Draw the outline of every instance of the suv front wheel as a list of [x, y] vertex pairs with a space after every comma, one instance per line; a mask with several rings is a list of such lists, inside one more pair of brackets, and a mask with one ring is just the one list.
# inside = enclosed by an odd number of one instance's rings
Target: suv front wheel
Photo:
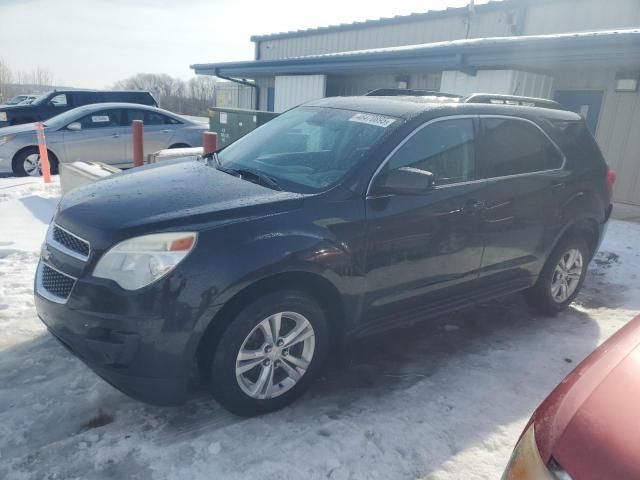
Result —
[[543, 313], [553, 315], [567, 308], [577, 296], [584, 282], [590, 257], [589, 249], [585, 241], [578, 237], [569, 237], [558, 244], [549, 257], [541, 273], [535, 286], [526, 292], [525, 297], [530, 305]]
[[325, 312], [313, 298], [302, 292], [292, 291], [281, 291], [265, 295], [246, 306], [235, 318], [223, 333], [218, 342], [211, 366], [211, 382], [214, 395], [221, 405], [237, 415], [250, 416], [279, 409], [291, 403], [302, 394], [320, 373], [326, 358], [328, 346], [328, 330]]

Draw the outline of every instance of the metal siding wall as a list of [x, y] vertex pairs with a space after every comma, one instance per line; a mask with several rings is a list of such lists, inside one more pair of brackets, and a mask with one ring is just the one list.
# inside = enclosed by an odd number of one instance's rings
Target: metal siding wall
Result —
[[298, 76], [275, 76], [275, 112], [281, 112], [305, 102], [325, 97], [326, 93], [326, 76], [322, 75], [302, 75]]
[[640, 92], [615, 92], [615, 69], [606, 69], [557, 73], [555, 85], [555, 90], [603, 90], [603, 102], [596, 133], [596, 138], [608, 163], [619, 174], [614, 193], [614, 200], [625, 203], [640, 205], [640, 136], [637, 132], [640, 121]]
[[600, 30], [636, 27], [640, 24], [640, 0], [559, 0], [554, 3], [532, 4], [527, 10], [524, 29], [524, 34], [529, 35], [579, 31]]
[[269, 87], [275, 87], [275, 82], [274, 77], [262, 77], [256, 79], [256, 83], [260, 90], [260, 98], [259, 103], [258, 110], [267, 111], [267, 92]]
[[[375, 26], [338, 32], [324, 33], [269, 40], [260, 41], [260, 53], [261, 59], [272, 59], [374, 48], [427, 43], [465, 38], [465, 16], [456, 17], [438, 18], [432, 20], [410, 21], [402, 24]], [[502, 36], [509, 34], [509, 27], [503, 18], [506, 14], [502, 12], [493, 12], [484, 14], [475, 14], [470, 33], [470, 37]]]
[[446, 71], [442, 73], [441, 91], [445, 92], [466, 95], [473, 93], [488, 93], [513, 94], [549, 98], [551, 94], [551, 87], [552, 79], [543, 75], [527, 72], [511, 70], [479, 70], [475, 76], [469, 75], [459, 71]]
[[[393, 88], [397, 87], [396, 78], [398, 74], [372, 74], [374, 75], [342, 76], [329, 76], [327, 79], [326, 96], [340, 96], [363, 95], [375, 89], [384, 88]], [[440, 88], [440, 73], [413, 73], [409, 75], [409, 88], [415, 88], [437, 90]]]

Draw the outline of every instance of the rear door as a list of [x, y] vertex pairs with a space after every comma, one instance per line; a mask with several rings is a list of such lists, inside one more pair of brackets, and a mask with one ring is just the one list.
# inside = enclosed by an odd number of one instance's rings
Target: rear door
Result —
[[564, 156], [535, 123], [515, 117], [482, 117], [477, 154], [480, 177], [488, 180], [484, 200], [486, 209], [483, 222], [484, 250], [481, 277], [492, 277], [492, 282], [513, 283], [513, 287], [517, 288], [530, 282], [541, 268], [548, 247], [555, 237], [560, 219], [560, 200], [565, 186], [566, 172], [562, 170]]
[[431, 172], [435, 177], [435, 187], [418, 195], [399, 195], [369, 196], [366, 202], [369, 245], [367, 249], [366, 272], [365, 316], [371, 323], [364, 327], [374, 329], [383, 324], [400, 323], [422, 315], [440, 304], [439, 299], [453, 304], [469, 295], [469, 287], [478, 277], [483, 249], [481, 230], [481, 202], [486, 182], [477, 178], [474, 140], [475, 134], [475, 119], [471, 117], [454, 117], [429, 123], [415, 131], [392, 155], [375, 178], [380, 178], [386, 170], [410, 167]]
[[68, 129], [64, 130], [65, 162], [84, 161], [102, 162], [113, 165], [122, 165], [126, 161], [125, 157], [126, 153], [124, 141], [124, 135], [126, 128], [123, 123], [124, 109], [105, 109], [88, 114], [77, 120], [82, 126], [81, 130], [73, 131]]
[[126, 156], [129, 163], [133, 163], [133, 155], [132, 134], [131, 125], [134, 120], [142, 120], [144, 124], [143, 143], [144, 141], [144, 156], [154, 153], [160, 150], [165, 149], [172, 145], [171, 141], [177, 129], [182, 128], [183, 124], [172, 118], [155, 111], [140, 109], [126, 109], [127, 115], [127, 123], [128, 127], [124, 137], [125, 139]]

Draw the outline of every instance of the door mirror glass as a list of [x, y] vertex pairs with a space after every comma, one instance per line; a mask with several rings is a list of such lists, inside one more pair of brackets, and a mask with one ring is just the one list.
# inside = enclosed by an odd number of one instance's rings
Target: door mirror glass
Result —
[[82, 126], [80, 122], [72, 122], [67, 126], [67, 130], [74, 131], [78, 131], [82, 129]]
[[411, 167], [402, 167], [400, 168], [387, 171], [381, 174], [373, 189], [373, 194], [419, 195], [427, 193], [434, 185], [435, 178], [432, 172]]

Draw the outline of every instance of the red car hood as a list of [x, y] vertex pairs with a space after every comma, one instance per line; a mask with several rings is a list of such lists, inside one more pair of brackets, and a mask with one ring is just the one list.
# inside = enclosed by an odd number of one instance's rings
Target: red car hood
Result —
[[640, 479], [640, 351], [640, 315], [630, 322], [582, 362], [552, 393], [538, 409], [534, 415], [536, 438], [542, 458], [546, 462], [552, 457], [576, 480]]

